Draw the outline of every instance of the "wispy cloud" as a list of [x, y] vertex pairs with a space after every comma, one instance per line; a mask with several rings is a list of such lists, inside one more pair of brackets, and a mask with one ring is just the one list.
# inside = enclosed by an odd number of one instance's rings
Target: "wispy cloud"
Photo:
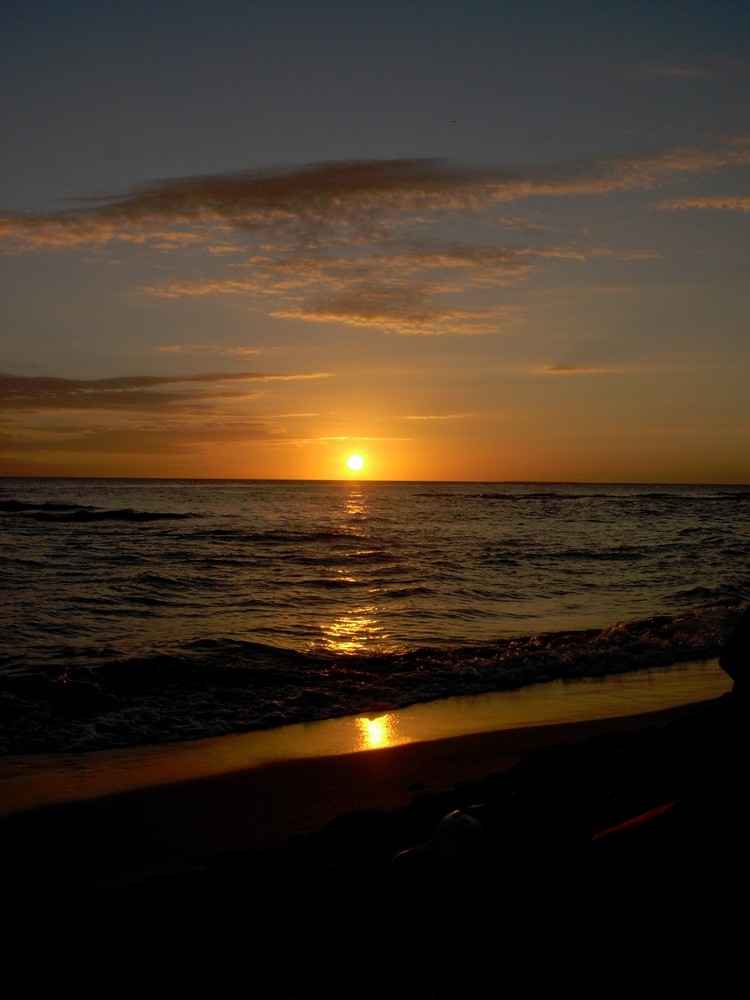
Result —
[[254, 172], [160, 180], [129, 193], [90, 201], [78, 208], [56, 213], [6, 214], [0, 218], [0, 237], [10, 249], [63, 248], [120, 241], [153, 244], [165, 249], [197, 243], [225, 252], [233, 247], [220, 233], [272, 233], [292, 235], [299, 245], [317, 245], [322, 232], [344, 228], [379, 240], [383, 223], [411, 225], [418, 216], [487, 210], [488, 206], [537, 197], [604, 194], [617, 191], [650, 189], [676, 175], [712, 172], [731, 165], [750, 162], [750, 140], [737, 136], [710, 148], [681, 147], [652, 155], [579, 161], [548, 169], [473, 169], [436, 160], [352, 161], [316, 164], [285, 171]]
[[219, 345], [191, 345], [171, 344], [156, 347], [156, 352], [169, 354], [197, 356], [227, 356], [241, 358], [256, 358], [265, 353], [262, 348], [232, 347], [227, 347]]
[[[241, 296], [271, 317], [313, 323], [332, 323], [402, 335], [486, 335], [503, 331], [519, 320], [520, 310], [499, 291], [527, 279], [555, 260], [582, 261], [609, 252], [603, 247], [585, 248], [571, 234], [566, 245], [501, 242], [462, 242], [424, 235], [441, 231], [437, 223], [476, 220], [484, 237], [506, 227], [502, 205], [532, 199], [649, 191], [677, 180], [705, 175], [750, 161], [750, 137], [734, 136], [704, 147], [678, 147], [649, 155], [569, 162], [552, 168], [474, 169], [437, 160], [355, 161], [317, 164], [286, 170], [161, 180], [120, 196], [92, 200], [66, 212], [0, 216], [0, 244], [7, 252], [116, 246], [124, 241], [157, 252], [160, 269], [166, 252], [182, 250], [173, 260], [182, 270], [168, 279], [143, 285], [137, 294], [166, 299], [213, 296]], [[744, 199], [683, 198], [662, 202], [660, 208], [720, 207], [746, 211]], [[243, 358], [242, 348], [217, 349], [207, 345], [191, 348], [195, 356], [215, 354]], [[634, 248], [619, 255], [621, 259], [646, 259], [650, 255]], [[162, 352], [188, 353], [178, 345], [163, 345]], [[517, 233], [521, 224], [512, 217], [512, 229]]]
[[371, 327], [402, 334], [467, 334], [490, 333], [505, 328], [513, 317], [509, 307], [478, 310], [459, 309], [445, 297], [481, 288], [502, 287], [529, 277], [537, 260], [554, 259], [586, 260], [586, 254], [577, 248], [479, 245], [431, 242], [364, 256], [316, 256], [295, 254], [282, 257], [254, 255], [241, 267], [243, 274], [220, 279], [180, 280], [146, 289], [152, 295], [171, 297], [238, 294], [273, 300], [270, 315], [319, 322], [342, 322], [357, 327]]
[[198, 296], [253, 293], [257, 291], [257, 281], [248, 278], [208, 279], [178, 280], [154, 287], [146, 287], [141, 290], [158, 297], [171, 298]]
[[666, 200], [658, 203], [656, 207], [663, 210], [708, 209], [714, 209], [745, 212], [750, 212], [750, 195], [740, 195], [736, 196], [717, 196], [686, 198]]
[[[168, 463], [185, 458], [210, 462], [215, 449], [231, 450], [241, 444], [288, 444], [293, 440], [282, 422], [293, 417], [312, 417], [313, 413], [289, 412], [281, 413], [263, 412], [253, 400], [262, 393], [253, 389], [281, 381], [328, 378], [325, 373], [200, 373], [192, 375], [134, 376], [94, 379], [0, 375], [0, 451], [11, 462], [13, 456], [34, 455], [41, 463], [39, 470], [59, 462], [83, 462], [110, 463], [113, 455], [140, 461], [135, 468], [149, 468], [147, 459], [158, 456]], [[182, 466], [172, 464], [172, 474]]]
[[182, 279], [142, 289], [153, 295], [169, 297], [239, 294], [290, 298], [315, 292], [328, 292], [366, 285], [407, 286], [431, 273], [432, 289], [452, 290], [467, 287], [467, 283], [486, 286], [508, 284], [529, 274], [536, 259], [564, 258], [584, 261], [588, 255], [582, 250], [559, 247], [507, 246], [428, 242], [411, 246], [408, 250], [394, 246], [389, 253], [347, 256], [286, 254], [282, 256], [254, 255], [229, 277], [218, 279]]
[[334, 435], [328, 435], [307, 439], [311, 441], [316, 441], [326, 443], [338, 442], [340, 443], [352, 441], [360, 443], [371, 442], [399, 442], [411, 440], [408, 438], [393, 436], [388, 436]]
[[657, 252], [647, 251], [631, 251], [623, 253], [617, 255], [617, 259], [625, 261], [655, 260], [662, 258], [662, 254]]
[[472, 335], [492, 333], [512, 323], [515, 313], [510, 307], [487, 309], [431, 308], [426, 305], [426, 290], [420, 287], [396, 289], [387, 287], [360, 288], [350, 293], [318, 299], [305, 306], [274, 311], [272, 315], [284, 318], [302, 319], [319, 323], [340, 322], [355, 327], [367, 327], [404, 335]]
[[7, 453], [67, 453], [93, 455], [171, 455], [183, 453], [200, 454], [210, 444], [246, 443], [252, 441], [271, 441], [279, 439], [280, 433], [266, 423], [259, 421], [229, 424], [216, 424], [205, 427], [187, 426], [170, 427], [66, 428], [39, 427], [24, 433], [0, 434], [0, 450]]
[[477, 416], [477, 413], [445, 413], [443, 414], [417, 414], [407, 415], [402, 419], [414, 421], [445, 421], [469, 419]]
[[623, 369], [618, 368], [593, 365], [575, 364], [546, 364], [535, 369], [535, 374], [559, 376], [580, 375], [598, 375], [605, 374], [622, 373]]
[[129, 376], [101, 379], [78, 379], [0, 375], [0, 408], [13, 411], [26, 410], [65, 410], [69, 411], [114, 410], [153, 410], [193, 402], [203, 402], [217, 399], [246, 398], [253, 394], [246, 389], [240, 390], [229, 388], [232, 384], [298, 379], [312, 379], [330, 377], [325, 373], [302, 374], [298, 373], [265, 374], [255, 373], [201, 373], [187, 376]]

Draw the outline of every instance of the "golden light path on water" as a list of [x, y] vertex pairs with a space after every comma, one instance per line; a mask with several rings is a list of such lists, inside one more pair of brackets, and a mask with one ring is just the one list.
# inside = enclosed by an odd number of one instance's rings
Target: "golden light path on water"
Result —
[[364, 653], [372, 650], [372, 641], [384, 638], [383, 626], [379, 623], [377, 615], [379, 609], [373, 604], [365, 604], [342, 615], [330, 623], [321, 625], [324, 646], [327, 651], [346, 654]]
[[[323, 648], [328, 652], [340, 654], [358, 654], [371, 652], [375, 649], [382, 651], [383, 641], [388, 638], [383, 623], [384, 613], [374, 600], [368, 600], [340, 613], [333, 621], [320, 623]], [[354, 523], [367, 517], [367, 504], [363, 491], [357, 487], [352, 487], [346, 495], [344, 506], [345, 520], [340, 526], [343, 532], [350, 531]], [[337, 578], [340, 583], [355, 584], [359, 581], [354, 576], [342, 576]], [[355, 556], [366, 554], [366, 550], [359, 552], [355, 551], [351, 554]], [[357, 536], [353, 533], [352, 542], [356, 544]], [[351, 458], [361, 458], [361, 456], [351, 456]]]
[[[321, 625], [323, 644], [326, 650], [340, 654], [354, 654], [372, 651], [374, 642], [382, 643], [387, 637], [382, 622], [383, 611], [374, 601], [362, 603], [340, 615], [332, 621]], [[375, 718], [361, 716], [352, 720], [358, 731], [353, 749], [357, 751], [384, 748], [411, 741], [408, 736], [398, 736], [398, 714], [389, 713]], [[345, 505], [346, 523], [342, 526], [345, 530], [352, 522], [367, 516], [366, 499], [361, 489], [354, 487], [347, 494]], [[347, 461], [348, 467], [353, 471], [360, 470], [365, 463], [360, 455], [351, 455]]]
[[364, 494], [361, 489], [356, 488], [352, 488], [349, 492], [346, 499], [345, 509], [347, 516], [366, 516], [366, 502]]

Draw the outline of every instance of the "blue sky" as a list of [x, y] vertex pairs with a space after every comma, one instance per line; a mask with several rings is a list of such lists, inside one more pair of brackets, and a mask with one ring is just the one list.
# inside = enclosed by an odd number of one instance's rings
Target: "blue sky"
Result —
[[748, 291], [750, 8], [744, 3], [189, 2], [32, 4], [10, 1], [4, 6], [0, 223], [2, 390], [0, 461], [5, 473], [324, 478], [346, 476], [346, 455], [361, 452], [371, 478], [748, 482]]

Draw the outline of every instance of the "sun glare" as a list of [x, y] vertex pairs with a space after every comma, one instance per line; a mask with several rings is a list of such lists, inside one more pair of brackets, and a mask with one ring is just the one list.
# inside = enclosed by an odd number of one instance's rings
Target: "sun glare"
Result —
[[349, 470], [355, 472], [360, 471], [364, 466], [364, 458], [359, 454], [352, 454], [347, 458], [346, 463]]

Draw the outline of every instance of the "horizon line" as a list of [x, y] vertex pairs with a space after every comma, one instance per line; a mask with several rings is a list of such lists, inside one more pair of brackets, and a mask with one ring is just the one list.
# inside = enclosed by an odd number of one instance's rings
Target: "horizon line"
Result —
[[560, 485], [637, 486], [715, 486], [750, 487], [750, 482], [724, 481], [643, 480], [635, 479], [631, 480], [535, 479], [378, 479], [347, 477], [334, 478], [278, 477], [156, 476], [74, 475], [15, 475], [0, 472], [0, 480], [60, 480], [150, 482], [243, 482], [280, 483], [340, 483], [352, 485], [377, 484], [473, 484], [496, 485]]

